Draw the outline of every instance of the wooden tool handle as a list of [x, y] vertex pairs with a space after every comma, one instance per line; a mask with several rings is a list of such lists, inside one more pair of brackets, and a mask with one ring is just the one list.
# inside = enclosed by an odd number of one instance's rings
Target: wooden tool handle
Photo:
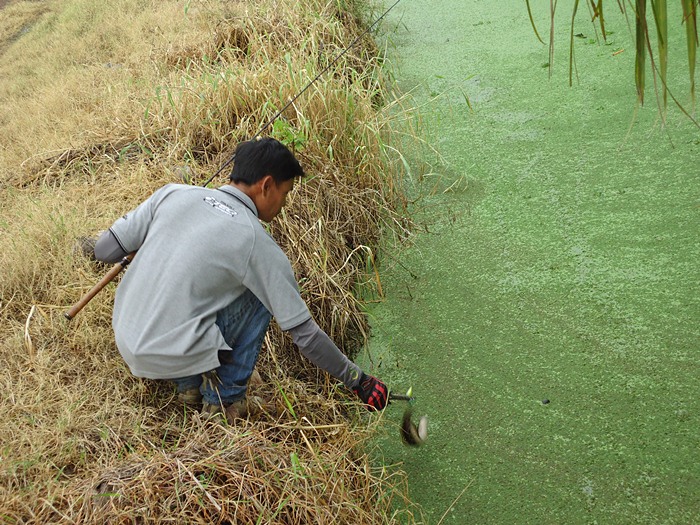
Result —
[[132, 253], [124, 257], [119, 263], [115, 264], [105, 276], [94, 286], [74, 305], [63, 315], [69, 320], [73, 319], [92, 299], [98, 293], [119, 274], [122, 270], [126, 268], [133, 258], [136, 252], [132, 252]]

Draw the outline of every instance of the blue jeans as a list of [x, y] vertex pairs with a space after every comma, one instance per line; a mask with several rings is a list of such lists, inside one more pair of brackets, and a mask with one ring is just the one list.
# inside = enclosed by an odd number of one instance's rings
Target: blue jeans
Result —
[[212, 371], [202, 374], [174, 379], [179, 392], [199, 388], [205, 403], [213, 404], [228, 404], [245, 397], [248, 381], [254, 369], [271, 317], [270, 313], [252, 292], [248, 291], [227, 307], [218, 312], [216, 323], [226, 342], [233, 350], [220, 350], [218, 355], [220, 366]]

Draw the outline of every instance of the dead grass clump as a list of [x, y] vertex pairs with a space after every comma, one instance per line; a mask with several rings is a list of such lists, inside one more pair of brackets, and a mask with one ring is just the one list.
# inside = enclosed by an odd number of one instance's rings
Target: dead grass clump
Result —
[[361, 445], [368, 432], [367, 427], [352, 424], [342, 412], [348, 409], [338, 398], [329, 400], [306, 390], [302, 384], [287, 382], [278, 385], [278, 402], [285, 407], [279, 417], [265, 416], [255, 422], [239, 421], [235, 428], [171, 406], [152, 412], [142, 423], [141, 434], [106, 426], [83, 438], [86, 444], [97, 442], [113, 448], [121, 460], [101, 463], [92, 467], [90, 476], [80, 476], [85, 469], [79, 458], [66, 455], [60, 463], [54, 462], [55, 453], [43, 468], [53, 473], [53, 482], [30, 487], [35, 496], [28, 500], [20, 468], [11, 476], [3, 476], [0, 497], [4, 519], [8, 523], [285, 523], [381, 523], [411, 517], [410, 511], [402, 511], [394, 516], [393, 507], [406, 507], [407, 501], [395, 502], [400, 492], [386, 493], [386, 486], [402, 483], [388, 468], [372, 467]]
[[[0, 106], [0, 344], [0, 408], [5, 418], [0, 430], [0, 515], [2, 523], [310, 523], [412, 523], [413, 511], [403, 499], [405, 479], [398, 468], [373, 468], [364, 447], [379, 417], [369, 418], [336, 382], [307, 363], [277, 328], [269, 332], [258, 368], [266, 382], [261, 393], [279, 407], [275, 414], [231, 427], [208, 421], [176, 404], [170, 384], [133, 378], [115, 348], [110, 322], [115, 283], [111, 283], [69, 324], [61, 314], [105, 274], [105, 267], [87, 260], [73, 250], [76, 238], [102, 230], [161, 186], [171, 182], [201, 184], [225, 162], [237, 143], [257, 132], [264, 123], [326, 65], [327, 59], [357, 36], [362, 3], [345, 2], [354, 15], [343, 15], [336, 2], [276, 0], [248, 3], [213, 0], [187, 2], [69, 0], [45, 3], [30, 30], [5, 48], [0, 60]], [[401, 231], [401, 195], [397, 169], [389, 160], [388, 115], [376, 104], [384, 89], [376, 49], [368, 43], [353, 50], [288, 109], [267, 132], [295, 149], [309, 177], [296, 187], [282, 216], [271, 225], [271, 232], [293, 262], [303, 293], [318, 323], [351, 355], [368, 334], [358, 290], [370, 297], [381, 296], [375, 252], [381, 230]]]

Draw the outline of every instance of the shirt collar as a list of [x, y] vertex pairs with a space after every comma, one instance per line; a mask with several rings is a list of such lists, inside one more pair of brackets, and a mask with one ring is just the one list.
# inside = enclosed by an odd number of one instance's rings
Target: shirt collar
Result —
[[258, 212], [256, 207], [254, 203], [250, 197], [243, 192], [237, 188], [229, 184], [220, 187], [217, 189], [234, 197], [242, 203], [253, 212], [256, 217], [258, 217]]

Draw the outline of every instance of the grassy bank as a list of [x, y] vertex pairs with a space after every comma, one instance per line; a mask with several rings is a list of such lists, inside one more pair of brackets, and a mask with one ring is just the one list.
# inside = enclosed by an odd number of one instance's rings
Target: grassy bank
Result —
[[[0, 18], [0, 214], [0, 389], [5, 422], [0, 431], [0, 520], [4, 523], [204, 522], [209, 523], [372, 523], [413, 522], [412, 511], [392, 514], [406, 487], [402, 472], [371, 466], [362, 447], [375, 425], [334, 381], [307, 364], [274, 326], [267, 337], [259, 369], [264, 381], [259, 393], [277, 400], [280, 414], [232, 427], [209, 422], [177, 405], [170, 385], [132, 378], [115, 349], [110, 323], [114, 284], [107, 286], [71, 324], [61, 314], [106, 272], [73, 250], [75, 238], [101, 229], [169, 181], [201, 184], [226, 161], [238, 142], [251, 136], [360, 32], [372, 14], [366, 2], [312, 0], [301, 5], [290, 0], [254, 2], [113, 0], [106, 1], [9, 2]], [[385, 155], [387, 135], [379, 51], [368, 35], [283, 115], [268, 132], [294, 148], [310, 177], [295, 189], [284, 215], [271, 226], [272, 233], [290, 257], [316, 320], [350, 354], [364, 339], [367, 323], [351, 290], [378, 286], [371, 278], [374, 249], [382, 228], [400, 224], [396, 171]]]

